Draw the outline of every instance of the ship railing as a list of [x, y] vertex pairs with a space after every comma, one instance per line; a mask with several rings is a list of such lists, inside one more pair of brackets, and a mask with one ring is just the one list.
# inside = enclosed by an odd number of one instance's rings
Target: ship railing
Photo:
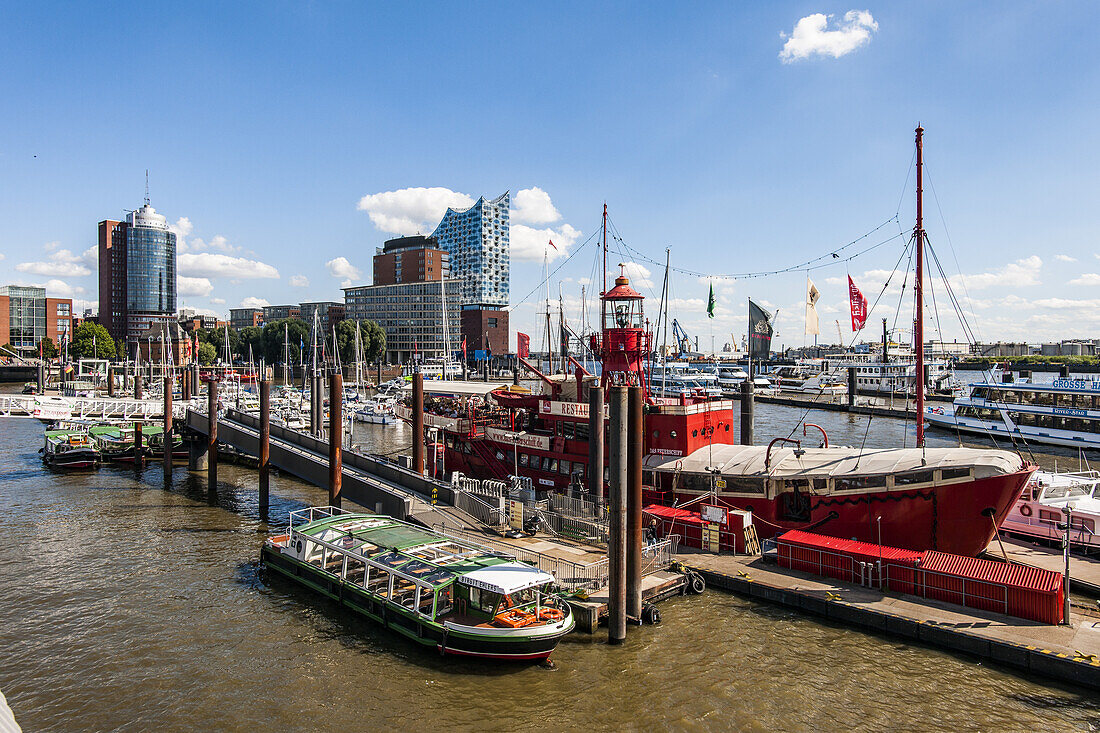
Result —
[[609, 523], [566, 516], [550, 510], [536, 507], [532, 509], [546, 528], [553, 534], [557, 536], [590, 544], [604, 546], [608, 544], [610, 534]]
[[292, 533], [297, 525], [303, 525], [321, 519], [346, 514], [353, 513], [348, 510], [339, 507], [327, 506], [312, 506], [303, 509], [290, 512], [288, 523], [288, 533]]

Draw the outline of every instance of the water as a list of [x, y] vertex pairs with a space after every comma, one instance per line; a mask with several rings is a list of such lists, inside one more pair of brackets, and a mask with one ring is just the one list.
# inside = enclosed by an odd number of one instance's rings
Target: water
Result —
[[[327, 499], [324, 491], [284, 476], [273, 477], [270, 524], [257, 516], [255, 472], [223, 464], [215, 495], [208, 494], [204, 476], [177, 466], [167, 484], [158, 463], [143, 470], [109, 467], [91, 473], [60, 474], [44, 470], [38, 455], [42, 426], [31, 420], [0, 421], [0, 687], [27, 731], [358, 730], [634, 729], [719, 730], [1100, 730], [1100, 703], [1092, 692], [1036, 683], [972, 659], [853, 630], [718, 591], [666, 601], [661, 626], [632, 628], [625, 647], [608, 647], [603, 634], [570, 636], [555, 651], [556, 669], [505, 666], [439, 658], [288, 583], [261, 573], [256, 562], [264, 536], [285, 524], [288, 511]], [[897, 420], [850, 418], [841, 412], [814, 414], [838, 443], [884, 445], [913, 430]], [[762, 439], [790, 431], [802, 411], [759, 404], [756, 430]], [[398, 450], [409, 438], [403, 428], [358, 426], [357, 435], [380, 452]]]

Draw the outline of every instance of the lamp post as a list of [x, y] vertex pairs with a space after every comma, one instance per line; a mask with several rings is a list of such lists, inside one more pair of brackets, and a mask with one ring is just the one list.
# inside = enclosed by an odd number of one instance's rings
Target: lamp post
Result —
[[1062, 540], [1062, 545], [1064, 561], [1063, 588], [1064, 593], [1063, 610], [1063, 624], [1070, 626], [1071, 622], [1070, 618], [1071, 610], [1070, 587], [1070, 535], [1072, 527], [1072, 511], [1071, 507], [1067, 505], [1062, 508], [1062, 512], [1065, 517], [1065, 525], [1058, 525], [1058, 528], [1064, 530], [1064, 534]]
[[518, 434], [514, 434], [512, 438], [514, 446], [514, 475], [518, 477], [518, 448], [519, 438]]

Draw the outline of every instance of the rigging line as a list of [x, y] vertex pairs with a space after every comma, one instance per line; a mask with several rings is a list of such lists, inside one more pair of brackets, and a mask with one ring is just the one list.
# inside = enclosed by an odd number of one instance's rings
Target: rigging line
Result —
[[970, 324], [965, 312], [958, 300], [935, 250], [929, 240], [928, 249], [940, 273], [941, 278], [945, 284], [945, 289], [949, 296], [958, 316], [965, 335], [967, 336], [969, 343], [974, 344], [978, 343], [976, 331]]
[[[974, 307], [966, 285], [965, 277], [962, 276], [961, 267], [958, 262], [957, 253], [943, 214], [930, 171], [926, 163], [923, 168], [927, 175], [929, 183], [945, 233], [960, 279], [963, 289], [964, 295], [970, 307], [971, 314], [974, 314]], [[980, 331], [975, 331], [976, 335], [980, 337]]]
[[517, 306], [525, 302], [533, 295], [545, 286], [545, 284], [578, 254], [596, 237], [598, 230], [597, 230], [571, 252], [565, 258], [549, 275], [541, 280], [524, 298], [509, 305], [504, 310], [511, 310]]

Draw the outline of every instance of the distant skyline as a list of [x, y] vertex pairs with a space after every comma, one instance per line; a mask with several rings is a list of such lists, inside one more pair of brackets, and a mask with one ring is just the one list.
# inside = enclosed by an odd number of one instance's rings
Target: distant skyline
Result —
[[[96, 223], [141, 206], [148, 168], [151, 202], [178, 234], [179, 307], [225, 316], [231, 307], [342, 299], [341, 286], [369, 284], [372, 255], [387, 237], [431, 231], [446, 209], [512, 192], [511, 346], [519, 330], [541, 344], [544, 251], [551, 264], [550, 296], [577, 322], [582, 284], [595, 311], [600, 213], [605, 200], [614, 226], [609, 277], [623, 262], [656, 317], [665, 252], [670, 249], [672, 312], [705, 350], [739, 339], [746, 329], [748, 296], [779, 313], [774, 347], [813, 344], [802, 328], [807, 275], [820, 290], [820, 342], [852, 341], [847, 307], [848, 274], [874, 305], [914, 225], [913, 128], [923, 123], [927, 166], [925, 225], [942, 266], [980, 341], [1100, 338], [1100, 248], [1098, 244], [1100, 63], [1085, 30], [1100, 21], [1100, 6], [1091, 3], [741, 4], [706, 2], [685, 5], [621, 3], [495, 6], [491, 14], [443, 3], [396, 6], [336, 2], [173, 6], [37, 4], [8, 8], [0, 32], [0, 96], [9, 112], [0, 123], [0, 284], [42, 284], [53, 295], [96, 307]], [[913, 278], [897, 272], [859, 339], [876, 340], [881, 317], [909, 329]], [[928, 301], [926, 337], [965, 340], [938, 274]], [[745, 278], [822, 258], [825, 268]], [[718, 300], [714, 319], [705, 314], [710, 282]], [[846, 258], [894, 235], [899, 236], [850, 261]]]

